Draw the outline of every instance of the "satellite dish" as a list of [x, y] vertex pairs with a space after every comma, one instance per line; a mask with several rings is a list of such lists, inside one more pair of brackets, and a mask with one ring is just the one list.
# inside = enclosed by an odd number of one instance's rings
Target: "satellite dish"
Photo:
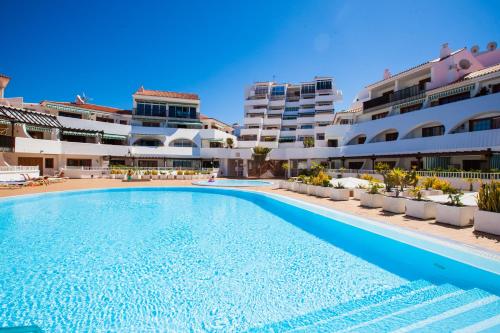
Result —
[[487, 49], [490, 51], [492, 51], [496, 50], [497, 46], [497, 43], [493, 41], [491, 43], [490, 41], [487, 45]]
[[477, 55], [479, 52], [479, 46], [477, 45], [475, 45], [471, 47], [471, 52], [473, 55]]

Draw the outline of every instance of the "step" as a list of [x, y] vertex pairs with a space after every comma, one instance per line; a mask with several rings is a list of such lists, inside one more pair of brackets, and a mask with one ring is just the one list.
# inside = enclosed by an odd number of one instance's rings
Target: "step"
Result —
[[8, 327], [0, 328], [0, 333], [43, 333], [42, 329], [35, 325], [31, 325], [31, 326]]
[[500, 332], [500, 314], [497, 315], [489, 318], [466, 327], [464, 327], [460, 329], [455, 331], [457, 333], [467, 333], [476, 332], [487, 333]]
[[458, 308], [464, 305], [474, 302], [490, 295], [489, 293], [478, 289], [468, 290], [457, 294], [453, 294], [449, 297], [427, 304], [417, 305], [413, 307], [405, 309], [397, 313], [391, 314], [385, 318], [380, 318], [360, 326], [356, 330], [356, 332], [367, 332], [382, 331], [387, 332], [410, 326], [442, 314], [452, 309]]
[[416, 280], [392, 289], [388, 289], [372, 295], [340, 304], [336, 306], [315, 311], [296, 317], [286, 320], [269, 324], [261, 327], [251, 329], [246, 332], [279, 332], [313, 324], [319, 321], [328, 319], [334, 316], [338, 316], [355, 311], [361, 311], [361, 309], [390, 300], [396, 297], [399, 298], [408, 293], [431, 287], [432, 284], [424, 280]]
[[[435, 318], [431, 318], [427, 321], [433, 320], [432, 322], [425, 325], [425, 321], [418, 326], [412, 331], [425, 332], [435, 332], [439, 331], [444, 332], [450, 332], [467, 327], [490, 318], [494, 317], [500, 313], [500, 299], [497, 295], [490, 295], [474, 302], [455, 309], [452, 309]], [[403, 331], [400, 332], [409, 332], [409, 330]]]
[[441, 286], [425, 289], [404, 295], [404, 297], [385, 303], [381, 303], [370, 308], [351, 315], [339, 317], [332, 317], [331, 319], [317, 323], [312, 327], [306, 327], [296, 330], [298, 332], [326, 332], [347, 331], [357, 327], [365, 325], [368, 322], [386, 316], [392, 315], [400, 311], [409, 309], [419, 304], [419, 306], [425, 302], [433, 302], [438, 301], [442, 298], [452, 297], [456, 294], [463, 293], [463, 291], [452, 285], [446, 284]]

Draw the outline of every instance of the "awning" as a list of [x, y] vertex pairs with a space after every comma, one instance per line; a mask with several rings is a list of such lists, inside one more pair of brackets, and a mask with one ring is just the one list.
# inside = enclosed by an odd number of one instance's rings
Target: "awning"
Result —
[[471, 84], [471, 85], [464, 86], [449, 90], [437, 93], [429, 96], [429, 100], [432, 101], [441, 98], [461, 93], [470, 91], [474, 88], [475, 84]]
[[36, 126], [30, 125], [26, 125], [26, 130], [30, 131], [43, 132], [51, 132], [52, 130], [52, 128], [46, 127]]
[[78, 136], [95, 137], [99, 135], [100, 134], [99, 132], [85, 131], [66, 130], [63, 130], [62, 135]]
[[208, 139], [209, 142], [224, 142], [224, 139], [220, 138], [216, 138], [212, 139]]
[[57, 128], [61, 128], [62, 126], [59, 122], [55, 116], [48, 114], [37, 112], [32, 111], [28, 111], [24, 109], [12, 107], [10, 106], [0, 105], [0, 118], [8, 121], [16, 123], [20, 123], [32, 125], [50, 127]]
[[425, 98], [419, 98], [421, 99], [416, 99], [411, 101], [399, 104], [393, 106], [393, 109], [400, 109], [405, 107], [419, 104], [424, 102], [425, 100]]
[[126, 140], [127, 138], [127, 136], [114, 134], [104, 133], [102, 137], [105, 139], [122, 140]]
[[180, 121], [168, 121], [168, 124], [173, 124], [190, 125], [196, 125], [200, 126], [203, 124], [200, 122], [196, 122]]

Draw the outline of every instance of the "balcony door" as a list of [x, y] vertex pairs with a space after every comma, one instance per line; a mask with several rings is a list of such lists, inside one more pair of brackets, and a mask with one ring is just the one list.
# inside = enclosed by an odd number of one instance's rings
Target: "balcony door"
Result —
[[18, 157], [18, 165], [21, 166], [36, 166], [38, 165], [40, 171], [40, 175], [43, 175], [43, 158], [35, 157]]

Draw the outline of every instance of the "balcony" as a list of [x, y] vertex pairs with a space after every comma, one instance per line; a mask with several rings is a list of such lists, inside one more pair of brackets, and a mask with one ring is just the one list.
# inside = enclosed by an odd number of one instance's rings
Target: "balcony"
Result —
[[8, 136], [0, 135], [0, 152], [13, 152], [15, 147], [15, 138], [10, 136]]
[[263, 122], [263, 118], [259, 117], [245, 117], [244, 120], [244, 125], [261, 125]]
[[251, 96], [246, 99], [245, 102], [245, 106], [267, 105], [269, 104], [269, 99], [267, 95], [254, 95], [256, 96]]
[[270, 136], [272, 137], [276, 137], [280, 135], [280, 130], [278, 129], [266, 129], [261, 131], [261, 138]]
[[379, 97], [363, 102], [363, 112], [366, 113], [369, 109], [371, 113], [371, 111], [396, 104], [396, 102], [410, 101], [411, 100], [425, 97], [425, 89], [421, 89], [419, 85], [415, 85]]
[[278, 141], [260, 141], [258, 144], [258, 146], [262, 147], [271, 148], [278, 148]]
[[275, 118], [264, 118], [263, 124], [266, 125], [274, 125], [281, 126], [282, 120], [282, 119], [277, 117]]
[[315, 110], [318, 112], [333, 112], [334, 109], [333, 104], [319, 105], [318, 104], [315, 106]]
[[315, 101], [318, 102], [333, 102], [335, 98], [335, 96], [332, 92], [331, 94], [317, 94], [315, 97]]
[[336, 115], [332, 112], [328, 113], [320, 113], [315, 114], [314, 119], [315, 122], [333, 122], [335, 116]]
[[260, 128], [244, 128], [240, 130], [240, 136], [249, 135], [259, 135], [261, 130]]
[[269, 106], [280, 106], [284, 107], [285, 103], [285, 97], [283, 96], [271, 96], [269, 103]]

